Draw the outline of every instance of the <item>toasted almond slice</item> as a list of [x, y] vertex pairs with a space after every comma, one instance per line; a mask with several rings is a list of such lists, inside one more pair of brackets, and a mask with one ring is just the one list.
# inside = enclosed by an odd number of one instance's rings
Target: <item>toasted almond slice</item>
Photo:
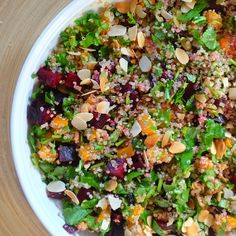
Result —
[[236, 100], [236, 87], [233, 87], [229, 88], [229, 98], [232, 100]]
[[151, 168], [150, 167], [150, 164], [148, 158], [147, 153], [148, 152], [144, 151], [143, 152], [144, 155], [143, 155], [146, 168], [147, 169]]
[[173, 154], [176, 154], [184, 152], [186, 149], [186, 147], [183, 143], [175, 141], [175, 142], [172, 143], [169, 149], [169, 152]]
[[108, 80], [108, 73], [106, 72], [101, 72], [100, 77], [100, 86], [101, 92], [105, 92], [107, 87], [106, 84], [107, 86]]
[[224, 88], [228, 88], [229, 86], [229, 81], [227, 77], [223, 77], [222, 80], [222, 81]]
[[122, 1], [118, 2], [115, 2], [114, 5], [116, 7], [117, 11], [123, 14], [127, 14], [130, 10], [130, 2], [128, 1]]
[[86, 112], [86, 114], [89, 110], [89, 105], [87, 103], [83, 103], [85, 104], [82, 104], [80, 109], [82, 113]]
[[66, 188], [65, 187], [65, 183], [59, 180], [60, 181], [53, 181], [48, 184], [46, 188], [48, 192], [55, 193], [63, 193]]
[[139, 66], [142, 72], [148, 72], [150, 71], [152, 67], [152, 63], [151, 62], [147, 56], [142, 56], [142, 57], [139, 62]]
[[211, 226], [212, 226], [214, 222], [214, 218], [212, 214], [210, 214], [208, 210], [201, 210], [201, 211], [198, 218], [199, 222], [201, 222], [205, 224], [210, 227]]
[[179, 62], [184, 65], [188, 63], [189, 61], [189, 57], [187, 53], [182, 49], [180, 48], [176, 48], [175, 53], [176, 56]]
[[190, 2], [187, 2], [185, 3], [188, 8], [193, 9], [196, 3], [196, 1], [194, 0]]
[[181, 7], [181, 11], [182, 13], [186, 13], [191, 10], [186, 4], [183, 4]]
[[166, 147], [169, 143], [170, 139], [170, 133], [168, 132], [166, 132], [163, 137], [162, 140], [161, 146], [162, 148]]
[[216, 148], [214, 142], [212, 142], [212, 145], [210, 147], [210, 151], [212, 155], [216, 155]]
[[146, 17], [147, 13], [146, 15], [146, 12], [144, 12], [143, 7], [141, 5], [137, 5], [136, 8], [136, 13], [138, 17], [142, 19]]
[[80, 130], [84, 130], [87, 128], [87, 124], [86, 121], [85, 121], [76, 115], [75, 115], [72, 120], [71, 123], [76, 129]]
[[173, 17], [171, 14], [166, 11], [167, 10], [162, 9], [161, 12], [162, 17], [167, 20], [171, 20]]
[[91, 90], [93, 91], [90, 91], [81, 95], [82, 97], [85, 96], [98, 92], [95, 90]]
[[89, 48], [79, 47], [82, 49], [89, 52], [93, 52], [97, 50], [95, 49]]
[[216, 157], [220, 159], [222, 159], [222, 158], [225, 154], [227, 149], [226, 145], [223, 139], [218, 139], [214, 140], [214, 141], [216, 149]]
[[176, 116], [179, 118], [177, 119], [184, 120], [185, 116], [185, 114], [183, 113], [176, 113]]
[[137, 38], [138, 44], [140, 48], [143, 48], [145, 43], [145, 39], [144, 35], [142, 31], [140, 31], [139, 33], [138, 31]]
[[111, 194], [109, 194], [108, 197], [108, 201], [112, 209], [112, 210], [116, 210], [120, 208], [122, 204], [122, 200], [118, 197], [115, 196]]
[[87, 68], [90, 70], [94, 70], [95, 67], [97, 63], [96, 61], [89, 61], [87, 64]]
[[111, 26], [111, 27], [107, 34], [109, 35], [107, 36], [113, 37], [120, 36], [124, 36], [126, 34], [127, 30], [127, 28], [125, 26], [121, 25], [113, 25], [115, 26]]
[[123, 47], [120, 49], [122, 55], [130, 56], [130, 55], [127, 48]]
[[116, 180], [110, 179], [112, 180], [108, 180], [110, 181], [106, 182], [105, 186], [105, 190], [109, 192], [111, 192], [116, 189], [116, 188], [118, 184]]
[[88, 69], [83, 69], [79, 70], [77, 74], [81, 80], [90, 79], [91, 77], [91, 71]]
[[71, 200], [71, 201], [77, 205], [79, 204], [79, 201], [77, 197], [74, 192], [73, 192], [69, 190], [65, 190], [64, 192]]
[[130, 133], [131, 131], [132, 136], [135, 137], [140, 133], [141, 133], [142, 129], [138, 121], [136, 119], [132, 127]]
[[138, 28], [137, 25], [134, 25], [134, 26], [128, 29], [128, 34], [129, 38], [131, 41], [135, 41], [136, 40]]
[[107, 114], [109, 111], [110, 106], [110, 102], [105, 101], [101, 101], [103, 102], [98, 103], [96, 107], [97, 112], [101, 113], [102, 114]]
[[181, 0], [186, 3], [190, 3], [194, 0]]
[[91, 79], [87, 78], [89, 79], [85, 79], [80, 82], [80, 85], [87, 85], [91, 84]]
[[67, 53], [70, 55], [77, 56], [81, 55], [81, 53], [79, 52], [68, 51]]
[[205, 104], [207, 100], [206, 96], [204, 95], [206, 94], [195, 94], [195, 99], [199, 102], [203, 104]]
[[86, 122], [91, 121], [93, 118], [93, 114], [88, 112], [80, 112], [82, 113], [78, 113], [77, 116], [79, 118], [85, 121]]
[[128, 69], [128, 61], [123, 58], [120, 58], [119, 63], [121, 68], [127, 73]]

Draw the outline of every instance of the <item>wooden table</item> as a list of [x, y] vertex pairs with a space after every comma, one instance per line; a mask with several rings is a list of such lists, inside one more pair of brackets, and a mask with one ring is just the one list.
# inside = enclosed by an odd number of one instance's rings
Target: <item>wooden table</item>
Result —
[[17, 178], [12, 160], [11, 152], [9, 128], [9, 122], [12, 98], [16, 82], [23, 63], [32, 45], [42, 30], [47, 24], [70, 0], [0, 0], [0, 112], [1, 116], [0, 131], [1, 135], [0, 140], [0, 236], [12, 236], [16, 235], [21, 236], [40, 236], [49, 235], [36, 217], [25, 199]]

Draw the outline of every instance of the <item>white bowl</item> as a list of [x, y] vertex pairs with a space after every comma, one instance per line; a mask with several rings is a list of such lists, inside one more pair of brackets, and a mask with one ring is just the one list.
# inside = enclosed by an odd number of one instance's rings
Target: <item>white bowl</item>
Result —
[[86, 11], [91, 9], [98, 10], [99, 5], [97, 1], [93, 0], [74, 0], [59, 13], [44, 30], [32, 48], [24, 64], [17, 83], [14, 95], [11, 116], [11, 138], [12, 150], [16, 171], [24, 193], [29, 203], [37, 216], [51, 235], [62, 236], [68, 236], [68, 234], [62, 227], [64, 223], [65, 223], [60, 210], [53, 200], [51, 200], [46, 196], [45, 185], [42, 181], [39, 171], [32, 164], [30, 156], [30, 150], [27, 139], [28, 126], [27, 119], [27, 107], [35, 81], [31, 78], [31, 74], [36, 71], [45, 60], [57, 43], [60, 32], [73, 22], [77, 18], [81, 16]]

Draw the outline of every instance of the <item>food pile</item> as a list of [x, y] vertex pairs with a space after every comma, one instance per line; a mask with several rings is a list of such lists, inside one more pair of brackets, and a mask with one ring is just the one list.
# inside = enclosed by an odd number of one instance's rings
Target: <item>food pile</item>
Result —
[[62, 200], [62, 209], [65, 221], [64, 229], [71, 233], [87, 230], [104, 235], [115, 236], [184, 235], [188, 236], [221, 235], [235, 235], [236, 231], [236, 57], [236, 19], [233, 1], [222, 1], [217, 5], [215, 1], [197, 0], [132, 0], [105, 5], [98, 13], [89, 11], [61, 33], [58, 44], [37, 72], [31, 76], [37, 79], [37, 85], [33, 92], [27, 113], [29, 124], [29, 141], [32, 151], [32, 161], [39, 169], [47, 186], [46, 190], [48, 197]]

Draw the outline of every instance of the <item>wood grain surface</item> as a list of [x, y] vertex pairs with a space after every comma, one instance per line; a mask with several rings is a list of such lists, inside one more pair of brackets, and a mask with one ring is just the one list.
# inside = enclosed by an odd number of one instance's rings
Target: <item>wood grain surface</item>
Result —
[[0, 111], [1, 117], [0, 130], [1, 134], [0, 139], [0, 236], [40, 236], [49, 235], [36, 217], [25, 199], [17, 178], [12, 160], [10, 137], [10, 130], [9, 123], [12, 98], [16, 82], [22, 66], [25, 59], [34, 42], [42, 30], [48, 23], [70, 0], [0, 0]]

